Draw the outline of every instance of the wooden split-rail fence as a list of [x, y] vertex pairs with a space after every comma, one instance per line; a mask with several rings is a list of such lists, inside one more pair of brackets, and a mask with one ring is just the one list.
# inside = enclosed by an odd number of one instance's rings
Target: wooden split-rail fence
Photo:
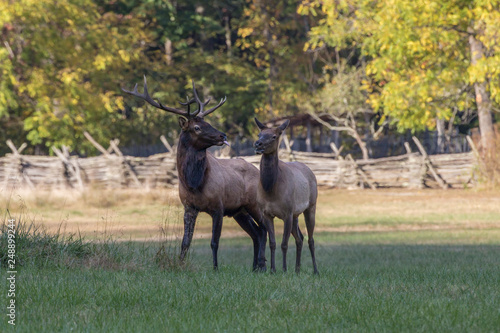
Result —
[[[162, 138], [170, 152], [144, 157], [124, 156], [119, 149], [117, 140], [111, 141], [108, 150], [101, 146], [88, 135], [88, 139], [101, 151], [102, 156], [81, 158], [71, 155], [65, 147], [61, 150], [54, 147], [55, 156], [37, 156], [20, 154], [25, 145], [18, 149], [9, 140], [8, 144], [13, 152], [0, 158], [0, 189], [18, 187], [58, 189], [67, 188], [82, 190], [90, 187], [105, 188], [151, 188], [174, 187], [178, 184], [175, 150]], [[332, 146], [334, 153], [311, 153], [292, 151], [287, 144], [285, 149], [280, 150], [280, 159], [287, 161], [299, 161], [309, 166], [316, 176], [320, 187], [353, 189], [358, 188], [455, 188], [474, 187], [476, 183], [476, 171], [477, 152], [440, 155], [427, 155], [417, 138], [413, 138], [419, 150], [415, 152], [410, 151], [409, 145], [405, 145], [407, 149], [407, 154], [398, 156], [365, 160], [355, 160], [349, 155], [342, 157], [336, 147]], [[259, 167], [260, 156], [239, 157]]]

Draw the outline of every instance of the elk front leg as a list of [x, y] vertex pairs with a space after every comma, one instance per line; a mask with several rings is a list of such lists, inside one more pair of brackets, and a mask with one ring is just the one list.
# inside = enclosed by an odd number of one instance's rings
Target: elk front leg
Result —
[[288, 216], [284, 221], [284, 230], [282, 242], [281, 246], [283, 255], [283, 271], [286, 272], [287, 270], [287, 264], [286, 259], [288, 246], [288, 242], [290, 237], [292, 227], [293, 217], [294, 216]]
[[184, 261], [186, 255], [189, 249], [192, 239], [196, 221], [199, 211], [192, 207], [185, 206], [184, 219], [184, 234], [181, 246], [180, 261]]
[[214, 269], [218, 269], [218, 263], [217, 256], [222, 227], [223, 219], [223, 213], [221, 212], [216, 212], [212, 214], [212, 220], [213, 224], [212, 229], [212, 235], [211, 246], [213, 257], [213, 261]]

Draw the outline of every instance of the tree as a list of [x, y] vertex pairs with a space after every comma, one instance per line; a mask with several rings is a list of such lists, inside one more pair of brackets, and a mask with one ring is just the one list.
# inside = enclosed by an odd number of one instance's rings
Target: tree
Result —
[[[216, 99], [227, 95], [228, 99], [225, 105], [211, 119], [212, 124], [231, 135], [241, 132], [247, 134], [253, 126], [247, 120], [251, 118], [256, 110], [262, 108], [265, 91], [265, 78], [262, 72], [243, 58], [242, 52], [234, 46], [241, 20], [238, 19], [244, 9], [245, 0], [230, 0], [207, 3], [193, 0], [185, 0], [172, 2], [156, 0], [140, 1], [124, 1], [120, 0], [112, 3], [104, 3], [106, 10], [139, 18], [153, 37], [145, 47], [144, 57], [150, 60], [150, 66], [147, 71], [148, 77], [153, 84], [150, 89], [156, 92], [155, 97], [166, 103], [175, 103], [179, 101], [179, 97], [191, 91], [191, 80], [195, 80], [199, 92], [207, 98]], [[125, 104], [132, 118], [145, 114], [148, 108], [142, 102], [128, 99]], [[165, 116], [168, 127], [155, 122], [147, 130], [154, 133], [161, 129], [175, 131], [177, 122], [175, 117]], [[140, 72], [140, 68], [130, 68], [136, 75], [139, 82], [144, 72]], [[151, 140], [158, 140], [159, 135], [149, 135]], [[135, 123], [134, 119], [130, 119], [130, 123]]]
[[[86, 154], [92, 149], [82, 136], [85, 129], [98, 139], [115, 137], [122, 132], [118, 121], [124, 117], [117, 111], [123, 109], [123, 98], [118, 88], [132, 76], [127, 69], [141, 63], [141, 42], [148, 38], [142, 30], [143, 24], [132, 17], [103, 12], [90, 0], [69, 1], [63, 0], [56, 2], [48, 0], [20, 0], [12, 1], [2, 0], [3, 9], [0, 14], [0, 23], [2, 27], [0, 55], [0, 69], [3, 73], [0, 83], [0, 116], [8, 131], [18, 130], [20, 122], [29, 142], [44, 150], [53, 145], [66, 145]], [[13, 119], [16, 125], [10, 126]]]
[[303, 46], [307, 39], [308, 24], [307, 18], [299, 16], [296, 11], [298, 5], [296, 1], [278, 0], [269, 1], [257, 0], [249, 0], [238, 26], [238, 39], [235, 45], [240, 48], [244, 58], [265, 74], [267, 88], [265, 103], [259, 111], [262, 113], [267, 112], [269, 117], [274, 117], [288, 113], [297, 112], [302, 103], [300, 91], [308, 90], [309, 78], [304, 75], [311, 63], [311, 56], [303, 53]]
[[311, 42], [314, 48], [324, 44], [336, 46], [357, 42], [363, 54], [371, 59], [367, 66], [367, 74], [370, 78], [365, 87], [370, 94], [370, 103], [375, 110], [382, 110], [400, 130], [410, 129], [415, 131], [435, 127], [437, 119], [451, 119], [456, 108], [461, 113], [474, 106], [474, 99], [469, 96], [475, 92], [475, 106], [478, 111], [482, 147], [486, 150], [494, 149], [494, 137], [492, 111], [500, 102], [498, 69], [500, 65], [498, 34], [500, 27], [499, 1], [480, 0], [472, 1], [451, 0], [447, 1], [427, 0], [417, 2], [406, 0], [375, 1], [371, 0], [351, 0], [339, 2], [328, 0], [320, 3], [316, 1], [304, 1], [304, 8], [320, 8], [324, 17], [311, 33]]
[[[312, 28], [310, 41], [305, 46], [305, 50], [309, 53], [313, 54], [319, 63], [316, 67], [321, 68], [320, 75], [317, 75], [315, 86], [306, 104], [308, 112], [320, 123], [332, 130], [343, 132], [352, 137], [361, 149], [363, 159], [369, 159], [369, 150], [367, 142], [373, 139], [377, 139], [385, 126], [385, 121], [381, 122], [384, 126], [379, 126], [378, 122], [380, 118], [367, 102], [367, 92], [362, 88], [366, 83], [366, 60], [360, 51], [360, 47], [357, 41], [360, 37], [346, 23], [339, 20], [335, 20], [335, 26], [331, 28], [336, 33], [326, 34], [325, 25], [328, 16], [321, 15], [316, 26]], [[318, 16], [314, 4], [309, 3], [306, 7], [304, 2], [298, 9], [299, 13], [310, 16]]]
[[[366, 97], [362, 90], [360, 85], [362, 73], [362, 69], [357, 69], [352, 67], [348, 70], [342, 69], [332, 77], [325, 75], [325, 83], [314, 94], [306, 105], [306, 108], [312, 117], [331, 130], [345, 132], [355, 140], [361, 150], [363, 159], [369, 159], [369, 151], [367, 145], [367, 140], [372, 139], [377, 139], [382, 132], [383, 126], [375, 130], [375, 123], [377, 118], [373, 116], [373, 112], [366, 102]], [[322, 119], [326, 114], [331, 121]]]

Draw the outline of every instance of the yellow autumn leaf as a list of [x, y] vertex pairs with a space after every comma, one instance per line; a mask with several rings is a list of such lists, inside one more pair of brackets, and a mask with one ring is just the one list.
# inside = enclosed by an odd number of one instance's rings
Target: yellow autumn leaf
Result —
[[124, 50], [119, 50], [118, 52], [122, 60], [128, 63], [130, 61], [130, 57], [128, 53]]

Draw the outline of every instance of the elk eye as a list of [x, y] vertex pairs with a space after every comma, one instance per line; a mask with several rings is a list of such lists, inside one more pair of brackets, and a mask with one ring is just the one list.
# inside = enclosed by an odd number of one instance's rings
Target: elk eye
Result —
[[197, 125], [194, 126], [195, 131], [200, 131], [200, 127]]
[[274, 140], [278, 137], [276, 135], [273, 135], [273, 140]]

